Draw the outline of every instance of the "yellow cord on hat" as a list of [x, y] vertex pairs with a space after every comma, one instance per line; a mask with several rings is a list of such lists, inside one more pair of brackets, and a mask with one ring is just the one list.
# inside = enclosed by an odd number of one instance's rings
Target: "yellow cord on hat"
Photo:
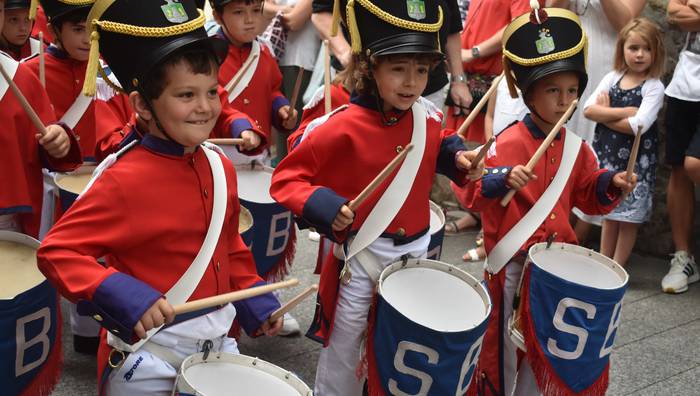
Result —
[[[88, 5], [92, 5], [96, 0], [59, 0], [59, 2], [70, 5], [77, 6]], [[38, 0], [31, 0], [30, 5], [28, 18], [33, 21], [36, 17], [38, 6]]]
[[357, 2], [371, 13], [380, 19], [390, 24], [404, 29], [422, 32], [427, 32], [431, 33], [438, 32], [443, 22], [443, 13], [441, 5], [438, 8], [438, 22], [430, 24], [412, 21], [399, 18], [383, 10], [371, 2], [371, 0], [348, 0], [346, 8], [348, 30], [350, 31], [352, 51], [357, 54], [361, 52], [362, 48], [361, 39], [355, 17], [354, 6], [355, 2]]
[[337, 35], [339, 27], [341, 17], [340, 12], [340, 0], [334, 0], [331, 28], [331, 37], [335, 37]]
[[575, 55], [581, 51], [586, 49], [587, 45], [587, 38], [584, 31], [580, 40], [574, 47], [558, 52], [549, 54], [539, 57], [530, 59], [521, 57], [516, 55], [504, 48], [503, 49], [503, 56], [516, 63], [523, 66], [535, 66], [571, 57]]
[[97, 27], [104, 31], [138, 37], [166, 37], [175, 36], [191, 32], [204, 26], [206, 18], [202, 10], [198, 9], [199, 17], [181, 24], [174, 25], [166, 27], [145, 27], [109, 21], [101, 21], [95, 18], [91, 22], [91, 28], [90, 39], [91, 43], [89, 56], [83, 90], [83, 94], [87, 96], [91, 96], [95, 95], [96, 89], [96, 81], [99, 64], [99, 33]]

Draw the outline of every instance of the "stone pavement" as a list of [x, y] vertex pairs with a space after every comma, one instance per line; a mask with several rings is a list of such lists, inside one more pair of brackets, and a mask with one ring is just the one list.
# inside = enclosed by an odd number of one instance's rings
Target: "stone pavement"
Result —
[[[608, 395], [700, 395], [700, 291], [700, 284], [693, 285], [687, 293], [673, 296], [662, 293], [660, 289], [660, 280], [668, 267], [668, 259], [634, 255], [630, 262], [628, 269], [630, 273], [630, 285], [624, 300], [622, 321], [611, 360], [611, 375]], [[320, 345], [305, 337], [284, 338], [280, 337], [251, 339], [244, 336], [240, 343], [241, 353], [259, 357], [295, 372], [312, 387]], [[55, 396], [79, 396], [96, 394], [96, 366], [93, 359], [73, 352], [68, 323], [64, 320], [65, 365], [61, 381], [54, 392]], [[300, 232], [297, 244], [297, 253], [291, 275], [300, 278], [301, 285], [283, 293], [283, 299], [288, 299], [308, 285], [318, 282], [318, 276], [311, 274], [315, 264], [317, 244], [308, 240], [305, 232]], [[460, 236], [444, 238], [442, 261], [454, 264], [480, 278], [481, 263], [466, 264], [461, 262], [461, 256], [467, 247], [473, 247], [475, 232]], [[293, 311], [303, 330], [307, 328], [313, 315], [314, 299], [310, 297]]]

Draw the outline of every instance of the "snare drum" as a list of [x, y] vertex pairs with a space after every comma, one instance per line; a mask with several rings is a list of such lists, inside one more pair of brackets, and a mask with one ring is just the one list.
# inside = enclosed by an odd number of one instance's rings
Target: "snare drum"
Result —
[[523, 351], [536, 347], [537, 353], [527, 353], [528, 360], [545, 358], [549, 363], [537, 362], [542, 367], [554, 367], [559, 377], [575, 392], [583, 391], [600, 379], [603, 371], [607, 370], [608, 360], [619, 324], [622, 301], [629, 279], [625, 269], [609, 258], [589, 249], [565, 243], [553, 243], [548, 249], [546, 243], [537, 243], [530, 248], [516, 297], [519, 301], [519, 305], [507, 323], [511, 340]]
[[211, 352], [205, 361], [203, 353], [194, 354], [185, 359], [182, 364], [175, 384], [174, 395], [218, 396], [231, 395], [252, 396], [263, 395], [286, 396], [311, 396], [314, 392], [294, 374], [266, 361], [260, 359], [238, 354]]
[[430, 236], [430, 241], [427, 253], [427, 258], [433, 260], [440, 260], [446, 222], [444, 214], [441, 207], [433, 201], [429, 201], [430, 207], [430, 226], [429, 230]]
[[68, 173], [58, 173], [54, 175], [54, 183], [58, 186], [59, 192], [59, 198], [63, 212], [67, 211], [68, 209], [77, 198], [86, 188], [92, 177], [95, 166], [93, 165], [85, 165], [72, 172]]
[[392, 394], [419, 394], [446, 395], [465, 394], [474, 373], [491, 308], [490, 298], [484, 285], [467, 273], [449, 264], [427, 259], [410, 259], [404, 262], [397, 262], [384, 269], [378, 281], [378, 293], [373, 304], [368, 333], [368, 383], [371, 395]]
[[253, 220], [252, 232], [253, 236], [251, 250], [258, 270], [258, 274], [264, 278], [279, 278], [286, 273], [293, 259], [296, 237], [295, 228], [291, 212], [273, 200], [269, 193], [273, 168], [257, 164], [237, 165], [236, 169], [239, 197], [240, 201], [251, 213]]
[[0, 357], [0, 381], [4, 394], [14, 395], [25, 394], [41, 394], [48, 393], [58, 381], [62, 357], [60, 342], [61, 336], [61, 321], [57, 293], [37, 268], [36, 254], [39, 244], [37, 240], [26, 235], [9, 231], [0, 231], [0, 310]]

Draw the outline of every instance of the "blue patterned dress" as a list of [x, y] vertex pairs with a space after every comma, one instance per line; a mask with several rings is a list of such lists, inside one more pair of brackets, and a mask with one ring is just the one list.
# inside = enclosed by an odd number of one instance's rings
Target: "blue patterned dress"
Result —
[[[611, 220], [634, 223], [642, 223], [648, 221], [652, 213], [652, 201], [655, 183], [657, 160], [658, 133], [656, 122], [642, 135], [635, 171], [639, 179], [635, 188], [620, 205], [603, 218]], [[617, 172], [626, 170], [633, 142], [635, 136], [617, 132], [600, 123], [596, 124], [593, 147], [599, 159], [600, 167]], [[627, 90], [620, 88], [621, 78], [609, 89], [610, 107], [640, 107], [642, 100], [642, 88], [644, 82], [638, 86]]]

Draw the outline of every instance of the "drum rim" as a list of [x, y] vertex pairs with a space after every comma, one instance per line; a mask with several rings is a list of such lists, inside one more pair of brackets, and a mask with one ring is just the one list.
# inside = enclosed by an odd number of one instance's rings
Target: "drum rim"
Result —
[[[238, 182], [238, 177], [239, 171], [244, 171], [248, 172], [257, 171], [262, 171], [271, 175], [274, 171], [274, 168], [268, 166], [256, 161], [252, 161], [248, 164], [238, 164], [233, 166], [236, 171], [236, 179]], [[239, 194], [239, 200], [261, 205], [278, 204], [270, 194], [271, 202], [263, 202], [255, 201], [242, 197], [242, 191], [239, 187], [238, 196]]]
[[[391, 306], [396, 309], [389, 301], [384, 298], [383, 289], [383, 284], [385, 279], [392, 274], [404, 268], [429, 268], [446, 273], [466, 282], [481, 298], [481, 302], [484, 304], [485, 310], [484, 318], [478, 323], [472, 327], [456, 331], [442, 331], [445, 333], [457, 333], [466, 331], [470, 331], [479, 327], [490, 317], [492, 308], [492, 301], [484, 283], [483, 283], [467, 272], [451, 264], [441, 261], [424, 258], [408, 258], [410, 259], [395, 262], [385, 267], [377, 281], [377, 292]], [[404, 317], [405, 314], [399, 311]], [[423, 326], [421, 323], [416, 324]]]
[[431, 200], [429, 200], [429, 207], [431, 212], [435, 212], [437, 214], [441, 221], [441, 227], [439, 228], [434, 232], [430, 232], [430, 223], [429, 226], [429, 231], [431, 235], [435, 235], [439, 233], [443, 230], [444, 230], [446, 222], [446, 218], [444, 213], [442, 209], [438, 204]]
[[187, 369], [196, 365], [203, 364], [207, 364], [207, 362], [226, 363], [249, 367], [252, 366], [256, 369], [260, 370], [281, 380], [290, 386], [301, 395], [305, 396], [309, 396], [313, 395], [312, 389], [294, 373], [267, 361], [259, 358], [241, 354], [235, 354], [227, 352], [210, 352], [206, 362], [203, 358], [205, 354], [201, 352], [189, 356], [182, 361], [178, 375], [178, 382], [183, 381], [194, 390], [195, 388], [189, 380], [186, 374]]
[[53, 183], [61, 190], [72, 194], [76, 194], [74, 192], [70, 191], [59, 184], [59, 182], [67, 177], [72, 176], [78, 175], [93, 174], [97, 166], [92, 164], [88, 165], [84, 164], [77, 169], [71, 172], [64, 172], [66, 173], [60, 172], [54, 173], [53, 178]]
[[[629, 281], [629, 275], [623, 267], [613, 260], [593, 250], [577, 245], [561, 242], [553, 242], [549, 248], [547, 242], [533, 244], [528, 251], [528, 262], [535, 265], [540, 269], [552, 275], [578, 285], [599, 290], [616, 290], [625, 287]], [[575, 280], [567, 279], [552, 273], [539, 266], [533, 258], [535, 254], [546, 249], [558, 249], [585, 256], [592, 258], [596, 262], [610, 269], [620, 277], [620, 284], [614, 287], [597, 287], [584, 284]]]
[[[37, 239], [32, 237], [29, 235], [13, 231], [4, 230], [0, 230], [0, 241], [8, 242], [12, 242], [27, 246], [35, 250], [35, 252], [39, 249], [40, 243]], [[30, 288], [20, 292], [13, 296], [7, 297], [0, 297], [0, 301], [9, 301], [15, 299], [19, 295], [38, 286], [47, 281], [46, 277], [41, 272], [37, 266], [37, 271], [43, 276], [43, 280], [34, 285]]]

